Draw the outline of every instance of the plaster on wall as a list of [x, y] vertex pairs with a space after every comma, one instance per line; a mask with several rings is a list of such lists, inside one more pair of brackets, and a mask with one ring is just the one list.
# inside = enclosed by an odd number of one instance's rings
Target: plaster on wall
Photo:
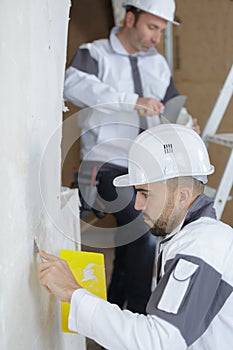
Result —
[[115, 25], [119, 25], [118, 26], [122, 25], [122, 22], [124, 18], [125, 14], [125, 10], [122, 5], [123, 1], [121, 0], [112, 0], [112, 2], [114, 18]]
[[[70, 2], [66, 0], [23, 0], [16, 3], [5, 0], [1, 3], [1, 12], [0, 51], [1, 59], [0, 74], [1, 78], [0, 95], [2, 99], [0, 106], [1, 126], [0, 130], [1, 136], [0, 220], [1, 224], [0, 247], [0, 350], [43, 350], [84, 349], [84, 339], [80, 336], [60, 333], [60, 304], [39, 287], [37, 276], [38, 256], [34, 254], [33, 241], [36, 234], [42, 248], [57, 255], [60, 248], [72, 249], [76, 247], [75, 240], [79, 233], [78, 210], [75, 191], [68, 196], [60, 191], [61, 157], [60, 153], [62, 112], [62, 99], [66, 52], [66, 45]], [[53, 141], [51, 149], [45, 148], [52, 136]], [[61, 199], [65, 201], [61, 210]], [[74, 218], [74, 210], [77, 214]]]

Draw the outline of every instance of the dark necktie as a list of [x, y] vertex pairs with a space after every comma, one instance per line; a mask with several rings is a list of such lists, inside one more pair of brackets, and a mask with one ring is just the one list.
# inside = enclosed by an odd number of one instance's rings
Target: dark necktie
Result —
[[[131, 66], [133, 79], [134, 85], [134, 91], [140, 96], [138, 97], [143, 97], [143, 93], [141, 79], [137, 63], [137, 57], [135, 56], [129, 56], [129, 58]], [[140, 123], [140, 129], [139, 133], [140, 133], [146, 129], [147, 129], [147, 122], [146, 117], [140, 116], [140, 114], [139, 113]]]

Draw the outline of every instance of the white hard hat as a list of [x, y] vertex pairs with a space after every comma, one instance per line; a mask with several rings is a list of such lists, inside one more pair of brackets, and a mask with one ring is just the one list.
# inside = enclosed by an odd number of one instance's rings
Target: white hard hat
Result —
[[147, 130], [140, 134], [134, 141], [129, 151], [128, 162], [128, 174], [115, 178], [113, 183], [117, 187], [122, 187], [156, 182], [183, 176], [191, 176], [206, 184], [207, 180], [206, 175], [214, 173], [214, 166], [211, 165], [206, 147], [200, 136], [193, 130], [184, 126], [175, 124], [163, 124]]
[[175, 5], [175, 1], [173, 0], [127, 0], [123, 2], [122, 6], [124, 7], [128, 6], [132, 6], [144, 11], [162, 18], [174, 24], [179, 25], [179, 23], [175, 21], [174, 22]]

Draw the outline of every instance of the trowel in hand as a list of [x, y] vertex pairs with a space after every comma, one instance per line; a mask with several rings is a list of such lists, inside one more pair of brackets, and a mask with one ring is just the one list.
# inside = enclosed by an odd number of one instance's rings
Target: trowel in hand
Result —
[[159, 116], [160, 118], [160, 122], [164, 124], [167, 123], [176, 123], [181, 110], [186, 100], [186, 96], [180, 95], [172, 98], [165, 103], [163, 111]]

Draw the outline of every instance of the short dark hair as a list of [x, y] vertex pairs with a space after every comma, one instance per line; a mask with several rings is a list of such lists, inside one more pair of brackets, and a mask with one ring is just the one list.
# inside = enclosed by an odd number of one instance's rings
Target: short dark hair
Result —
[[168, 185], [171, 191], [175, 191], [178, 186], [181, 185], [185, 185], [192, 189], [192, 190], [195, 195], [199, 195], [203, 193], [204, 191], [204, 184], [200, 181], [191, 176], [179, 176], [181, 177], [177, 177], [167, 180]]
[[138, 20], [141, 13], [143, 12], [145, 12], [140, 9], [130, 5], [126, 5], [125, 7], [126, 13], [131, 12], [133, 13], [135, 17], [135, 21], [134, 25], [136, 24]]

